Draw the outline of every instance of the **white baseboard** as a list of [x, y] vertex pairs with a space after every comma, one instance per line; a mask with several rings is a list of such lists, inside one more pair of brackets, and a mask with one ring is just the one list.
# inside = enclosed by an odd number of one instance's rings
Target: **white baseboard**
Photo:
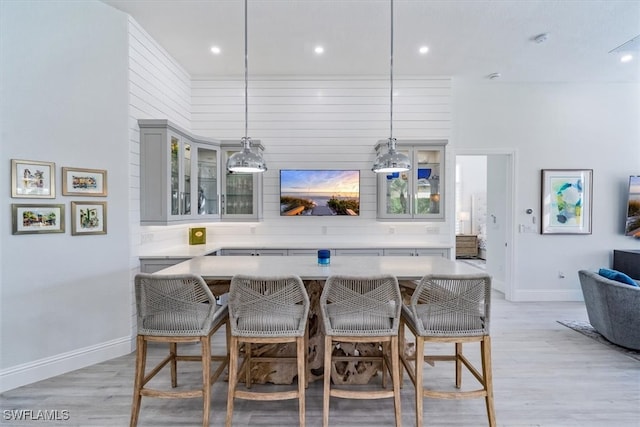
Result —
[[133, 352], [132, 340], [130, 336], [121, 338], [49, 357], [23, 364], [0, 370], [0, 392], [4, 392], [18, 387], [39, 381], [127, 354]]

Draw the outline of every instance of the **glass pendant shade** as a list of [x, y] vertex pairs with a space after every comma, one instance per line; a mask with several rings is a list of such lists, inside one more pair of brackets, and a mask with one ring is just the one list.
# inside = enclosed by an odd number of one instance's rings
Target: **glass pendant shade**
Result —
[[251, 149], [251, 138], [243, 136], [242, 141], [243, 148], [241, 152], [237, 152], [230, 156], [227, 162], [227, 169], [232, 172], [253, 173], [258, 173], [266, 171], [267, 169], [265, 162], [262, 156]]
[[388, 151], [383, 154], [379, 154], [376, 158], [372, 170], [377, 173], [387, 173], [407, 171], [411, 169], [411, 165], [409, 157], [402, 153], [396, 151], [396, 138], [388, 138]]

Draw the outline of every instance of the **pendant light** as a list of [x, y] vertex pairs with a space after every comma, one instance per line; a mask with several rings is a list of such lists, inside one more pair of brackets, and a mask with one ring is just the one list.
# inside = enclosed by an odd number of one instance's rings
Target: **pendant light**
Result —
[[248, 135], [248, 76], [247, 19], [247, 0], [244, 0], [244, 57], [245, 87], [245, 136], [241, 138], [242, 150], [231, 155], [227, 162], [227, 170], [231, 172], [258, 173], [266, 171], [267, 169], [265, 162], [261, 154], [253, 151], [251, 147], [251, 139]]
[[390, 19], [391, 23], [391, 34], [390, 75], [390, 136], [387, 141], [387, 152], [383, 154], [378, 154], [373, 165], [372, 171], [378, 173], [389, 173], [407, 171], [411, 169], [411, 165], [409, 157], [402, 153], [396, 152], [396, 140], [393, 136], [393, 44], [393, 0], [390, 1], [391, 7]]

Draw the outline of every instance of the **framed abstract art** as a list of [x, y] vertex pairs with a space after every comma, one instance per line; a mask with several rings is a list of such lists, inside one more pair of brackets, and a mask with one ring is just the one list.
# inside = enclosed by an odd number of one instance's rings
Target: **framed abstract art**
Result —
[[592, 208], [592, 169], [543, 169], [541, 176], [541, 211], [542, 215], [541, 228], [541, 234], [591, 234], [592, 222], [591, 218]]

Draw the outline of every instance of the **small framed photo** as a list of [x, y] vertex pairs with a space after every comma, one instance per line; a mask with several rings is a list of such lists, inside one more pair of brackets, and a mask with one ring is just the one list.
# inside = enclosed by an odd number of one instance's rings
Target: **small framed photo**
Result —
[[541, 234], [592, 234], [592, 222], [591, 218], [592, 210], [592, 169], [542, 169], [541, 213], [542, 211]]
[[107, 202], [84, 202], [76, 201], [71, 203], [71, 235], [95, 235], [107, 233]]
[[62, 195], [85, 196], [107, 196], [107, 170], [87, 169], [64, 167], [62, 169]]
[[65, 204], [12, 204], [12, 218], [13, 230], [12, 234], [16, 235], [20, 234], [65, 233]]
[[47, 162], [11, 159], [11, 198], [55, 198], [55, 163], [51, 162]]

